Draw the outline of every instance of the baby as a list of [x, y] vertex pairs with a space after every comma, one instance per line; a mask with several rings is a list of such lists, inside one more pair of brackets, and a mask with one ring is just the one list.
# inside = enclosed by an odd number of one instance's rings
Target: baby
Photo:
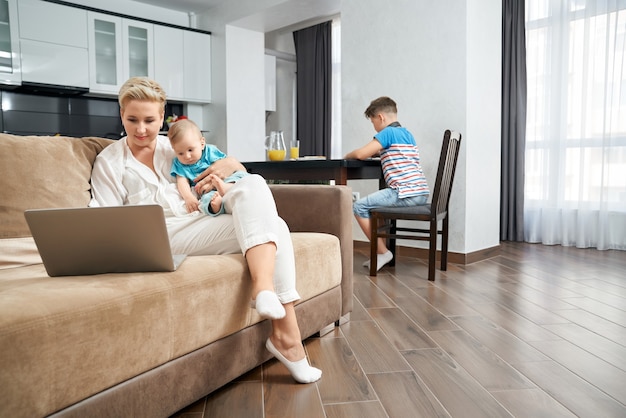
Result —
[[214, 174], [209, 175], [212, 184], [215, 189], [203, 194], [199, 199], [193, 190], [194, 180], [214, 162], [227, 156], [215, 146], [206, 143], [197, 125], [189, 119], [176, 121], [169, 129], [168, 136], [176, 157], [172, 163], [171, 174], [176, 177], [178, 189], [185, 202], [186, 209], [189, 213], [200, 210], [205, 214], [216, 216], [225, 212], [222, 198], [236, 181], [249, 173], [243, 171], [237, 171], [223, 180]]

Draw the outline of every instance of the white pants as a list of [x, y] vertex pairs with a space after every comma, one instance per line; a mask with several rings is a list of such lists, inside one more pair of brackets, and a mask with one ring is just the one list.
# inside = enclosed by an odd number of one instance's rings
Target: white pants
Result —
[[282, 304], [301, 299], [295, 288], [295, 261], [290, 232], [286, 224], [278, 215], [273, 197], [264, 179], [257, 175], [250, 175], [243, 178], [233, 185], [224, 198], [225, 213], [218, 216], [207, 216], [203, 214], [184, 217], [168, 217], [166, 221], [172, 249], [174, 254], [205, 255], [241, 253], [245, 254], [248, 249], [260, 244], [271, 242], [275, 243], [277, 249], [275, 262], [274, 281], [275, 290]]

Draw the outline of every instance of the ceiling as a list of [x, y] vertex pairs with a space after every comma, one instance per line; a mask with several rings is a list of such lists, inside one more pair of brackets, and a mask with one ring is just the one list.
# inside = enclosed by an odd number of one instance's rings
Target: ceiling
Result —
[[[336, 15], [340, 12], [341, 0], [286, 0], [281, 2], [275, 2], [273, 6], [247, 14], [244, 8], [233, 7], [237, 11], [231, 15], [233, 19], [230, 24], [252, 30], [264, 32], [269, 32], [318, 19]], [[201, 14], [230, 0], [134, 0], [138, 2], [181, 12]], [[240, 6], [245, 3], [238, 5], [231, 0], [232, 6]]]
[[211, 8], [227, 1], [228, 0], [178, 0], [174, 1], [170, 0], [134, 0], [138, 2], [169, 9], [182, 12], [192, 12], [199, 13], [204, 12]]

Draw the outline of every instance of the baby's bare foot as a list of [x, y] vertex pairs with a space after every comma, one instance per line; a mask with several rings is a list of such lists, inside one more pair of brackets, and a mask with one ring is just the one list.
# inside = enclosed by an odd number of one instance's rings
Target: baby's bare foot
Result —
[[213, 195], [210, 202], [211, 209], [213, 213], [217, 213], [220, 211], [222, 203], [222, 198], [218, 192]]
[[230, 183], [226, 183], [219, 177], [217, 175], [211, 174], [210, 177], [212, 184], [221, 196], [224, 196], [232, 186], [234, 184]]

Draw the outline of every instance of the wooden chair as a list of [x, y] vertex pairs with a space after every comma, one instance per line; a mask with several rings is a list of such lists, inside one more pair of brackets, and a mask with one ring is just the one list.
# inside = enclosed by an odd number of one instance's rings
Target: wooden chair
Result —
[[[441, 270], [447, 270], [448, 236], [449, 227], [448, 208], [451, 191], [461, 140], [461, 133], [445, 130], [435, 184], [430, 204], [406, 207], [382, 207], [371, 210], [370, 272], [370, 276], [377, 276], [377, 238], [386, 238], [389, 243], [389, 248], [393, 255], [390, 265], [394, 265], [396, 257], [396, 239], [403, 239], [429, 241], [429, 261], [428, 280], [434, 281], [437, 246], [437, 236], [441, 234]], [[397, 220], [405, 220], [429, 222], [429, 228], [414, 228], [397, 226]], [[441, 228], [437, 227], [441, 220]]]

